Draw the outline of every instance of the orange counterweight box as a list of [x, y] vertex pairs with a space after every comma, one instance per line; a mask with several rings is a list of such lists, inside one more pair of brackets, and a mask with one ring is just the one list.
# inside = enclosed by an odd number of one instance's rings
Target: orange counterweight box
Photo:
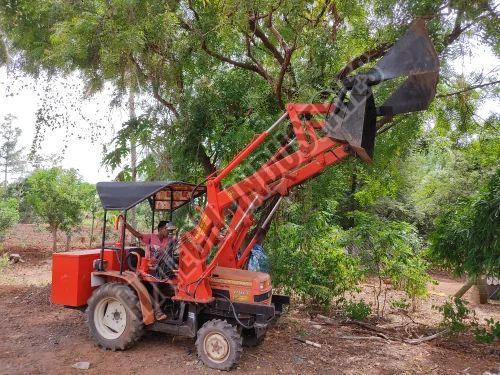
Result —
[[[52, 281], [51, 302], [54, 304], [59, 304], [67, 306], [78, 307], [85, 306], [94, 289], [91, 285], [91, 273], [93, 270], [93, 262], [100, 257], [100, 249], [93, 249], [91, 250], [81, 250], [58, 253], [54, 253], [52, 257]], [[115, 250], [105, 249], [104, 258], [107, 270], [119, 270], [119, 255]]]

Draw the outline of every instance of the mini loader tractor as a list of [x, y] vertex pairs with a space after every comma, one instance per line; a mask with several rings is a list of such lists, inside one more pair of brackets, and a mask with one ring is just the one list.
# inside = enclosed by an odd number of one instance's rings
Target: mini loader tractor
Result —
[[[261, 241], [263, 233], [282, 199], [295, 186], [316, 176], [329, 166], [356, 156], [367, 162], [372, 162], [378, 118], [388, 118], [400, 114], [425, 110], [435, 95], [439, 72], [438, 58], [423, 21], [415, 21], [406, 33], [368, 72], [356, 74], [343, 79], [338, 92], [332, 102], [319, 104], [287, 104], [285, 113], [263, 133], [257, 135], [227, 166], [207, 177], [204, 183], [196, 185], [183, 182], [142, 182], [132, 183], [110, 182], [98, 183], [97, 188], [104, 210], [104, 222], [109, 211], [121, 211], [116, 228], [120, 231], [120, 242], [115, 246], [105, 245], [106, 228], [104, 224], [101, 249], [54, 253], [51, 302], [71, 307], [85, 308], [91, 336], [101, 347], [112, 350], [124, 350], [135, 344], [146, 329], [195, 339], [199, 358], [209, 367], [227, 371], [239, 362], [243, 346], [253, 346], [261, 343], [271, 324], [278, 318], [289, 301], [287, 296], [273, 294], [270, 277], [267, 273], [247, 271], [248, 260], [254, 246]], [[147, 200], [150, 204], [153, 224], [158, 210], [171, 215], [180, 207], [205, 200], [205, 207], [196, 206], [199, 216], [197, 224], [179, 236], [175, 245], [155, 258], [148, 249], [125, 247], [125, 225], [128, 211], [139, 203]], [[397, 78], [403, 81], [381, 106], [376, 106], [372, 90], [374, 86]], [[259, 148], [260, 161], [269, 152], [265, 161], [254, 171], [239, 179], [234, 177], [236, 168]], [[284, 132], [287, 138], [275, 147], [263, 147], [264, 141], [278, 139], [269, 135], [284, 123], [288, 124]], [[156, 320], [155, 308], [161, 309], [167, 319]], [[233, 170], [231, 181], [237, 181], [226, 185], [222, 182]], [[264, 210], [260, 209], [266, 202], [273, 202]]]

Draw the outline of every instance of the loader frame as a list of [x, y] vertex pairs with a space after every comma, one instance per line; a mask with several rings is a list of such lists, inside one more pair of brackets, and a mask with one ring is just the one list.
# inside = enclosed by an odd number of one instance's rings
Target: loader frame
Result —
[[[332, 104], [287, 104], [286, 111], [269, 129], [258, 135], [224, 168], [208, 177], [206, 182], [207, 192], [207, 203], [201, 214], [201, 218], [196, 226], [181, 237], [179, 248], [179, 265], [176, 282], [176, 293], [173, 299], [201, 303], [211, 303], [214, 298], [207, 278], [216, 265], [232, 268], [243, 268], [253, 247], [259, 241], [256, 234], [244, 245], [245, 240], [255, 224], [254, 211], [274, 195], [287, 196], [289, 189], [321, 173], [325, 168], [354, 154], [347, 142], [339, 142], [328, 136], [325, 128], [325, 116], [333, 110]], [[250, 175], [227, 187], [222, 187], [222, 181], [256, 150], [285, 119], [290, 119], [291, 127], [287, 143], [281, 146], [267, 162]], [[207, 258], [215, 247], [216, 253], [208, 264]]]

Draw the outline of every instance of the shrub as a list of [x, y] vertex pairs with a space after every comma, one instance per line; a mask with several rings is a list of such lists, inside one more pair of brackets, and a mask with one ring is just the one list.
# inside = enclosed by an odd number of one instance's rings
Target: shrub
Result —
[[9, 255], [6, 253], [4, 253], [0, 258], [0, 271], [1, 271], [9, 265]]
[[453, 298], [453, 300], [445, 302], [442, 306], [432, 306], [442, 314], [443, 318], [441, 325], [452, 333], [464, 332], [468, 329], [469, 325], [469, 320], [471, 317], [471, 310], [467, 306], [468, 302], [463, 300], [459, 298]]
[[452, 333], [456, 333], [465, 332], [471, 329], [477, 341], [482, 343], [489, 344], [494, 342], [500, 340], [500, 321], [495, 321], [493, 318], [485, 319], [486, 323], [486, 327], [479, 326], [474, 311], [468, 308], [468, 302], [467, 302], [455, 297], [452, 301], [448, 301], [441, 306], [433, 307], [442, 313], [443, 319], [441, 325]]
[[380, 305], [380, 298], [383, 292], [387, 290], [384, 281], [388, 281], [396, 288], [404, 291], [414, 304], [416, 297], [424, 297], [427, 293], [427, 283], [432, 280], [427, 273], [427, 263], [423, 258], [421, 252], [421, 241], [414, 226], [406, 222], [386, 220], [372, 214], [357, 211], [352, 213], [356, 225], [346, 233], [344, 240], [347, 247], [351, 249], [359, 258], [366, 271], [377, 276], [379, 280], [375, 290], [375, 305], [377, 315], [383, 313], [385, 305], [385, 292], [382, 309]]
[[[342, 230], [336, 226], [324, 225], [320, 222], [315, 226], [301, 225], [289, 223], [277, 225], [267, 240], [265, 246], [269, 256], [270, 272], [274, 284], [285, 288], [287, 292], [293, 291], [304, 299], [314, 303], [329, 306], [334, 298], [342, 296], [347, 292], [355, 290], [362, 275], [358, 260], [345, 252], [338, 240]], [[322, 215], [317, 215], [319, 221]]]
[[18, 203], [16, 199], [12, 198], [7, 199], [2, 199], [0, 202], [0, 240], [5, 235], [6, 231], [19, 221]]
[[410, 307], [410, 303], [404, 298], [399, 298], [401, 299], [396, 299], [391, 301], [390, 304], [392, 308], [396, 309], [406, 310]]
[[492, 318], [488, 319], [485, 319], [487, 324], [487, 328], [481, 327], [476, 324], [473, 331], [475, 336], [476, 340], [480, 342], [489, 344], [500, 340], [500, 321], [496, 321]]
[[359, 320], [363, 320], [367, 318], [372, 312], [371, 307], [362, 300], [358, 302], [350, 301], [345, 302], [343, 306], [343, 311], [346, 316], [351, 319]]

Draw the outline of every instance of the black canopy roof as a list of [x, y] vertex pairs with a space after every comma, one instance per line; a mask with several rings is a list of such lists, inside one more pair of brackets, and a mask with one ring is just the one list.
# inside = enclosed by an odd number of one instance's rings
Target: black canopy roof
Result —
[[[200, 196], [206, 191], [206, 187], [202, 185], [197, 186], [189, 183], [178, 181], [164, 181], [162, 182], [99, 182], [96, 186], [103, 208], [107, 210], [127, 210], [147, 199], [151, 205], [153, 210], [168, 210], [172, 211], [187, 203], [193, 194], [193, 198]], [[194, 189], [197, 190], [192, 194]]]

